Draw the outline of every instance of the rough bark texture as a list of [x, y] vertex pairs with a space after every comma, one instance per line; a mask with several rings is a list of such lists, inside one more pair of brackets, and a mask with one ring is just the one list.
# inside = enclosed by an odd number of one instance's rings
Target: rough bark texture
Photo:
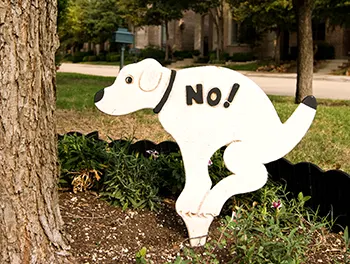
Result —
[[276, 36], [275, 53], [274, 51], [275, 59], [275, 63], [276, 65], [280, 65], [281, 61], [281, 31], [280, 29], [276, 29], [275, 34], [276, 32]]
[[222, 59], [221, 58], [222, 53], [224, 49], [224, 1], [220, 1], [220, 4], [215, 8], [210, 9], [209, 11], [213, 19], [214, 24], [216, 29], [217, 39], [216, 58], [218, 60]]
[[62, 255], [66, 254], [67, 246], [61, 233], [62, 221], [58, 204], [57, 183], [57, 158], [55, 124], [55, 68], [54, 57], [58, 44], [56, 29], [57, 4], [56, 0], [24, 0], [20, 1], [0, 0], [0, 263], [22, 264], [27, 263], [59, 263], [67, 261]]
[[312, 18], [313, 0], [294, 0], [293, 3], [296, 11], [298, 28], [297, 37], [298, 48], [297, 71], [297, 84], [295, 102], [300, 103], [305, 96], [313, 94], [312, 86], [313, 76], [313, 50], [312, 27]]

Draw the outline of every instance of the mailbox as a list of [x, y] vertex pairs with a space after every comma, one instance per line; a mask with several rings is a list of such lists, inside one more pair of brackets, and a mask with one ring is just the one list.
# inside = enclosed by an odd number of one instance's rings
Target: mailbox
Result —
[[120, 70], [123, 68], [124, 64], [124, 58], [125, 44], [133, 44], [134, 39], [134, 35], [130, 32], [129, 32], [127, 28], [119, 28], [117, 31], [113, 32], [112, 38], [111, 41], [113, 42], [120, 43], [122, 44], [121, 49], [121, 53]]
[[127, 28], [119, 28], [117, 31], [113, 32], [112, 38], [112, 42], [120, 43], [125, 44], [132, 44], [134, 40], [134, 35], [130, 32], [129, 32]]

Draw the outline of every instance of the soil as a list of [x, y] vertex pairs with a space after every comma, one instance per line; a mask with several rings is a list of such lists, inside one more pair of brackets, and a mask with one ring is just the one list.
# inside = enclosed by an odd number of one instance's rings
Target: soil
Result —
[[[78, 263], [136, 263], [135, 256], [144, 246], [147, 250], [146, 257], [148, 263], [161, 263], [172, 262], [179, 256], [184, 257], [184, 249], [189, 247], [185, 225], [180, 217], [176, 214], [174, 201], [168, 199], [163, 201], [160, 211], [156, 212], [145, 210], [134, 210], [128, 209], [124, 211], [118, 207], [114, 207], [99, 198], [97, 194], [93, 192], [79, 193], [75, 194], [71, 192], [60, 192], [60, 206], [62, 217], [65, 223], [64, 228], [71, 245], [71, 253]], [[344, 259], [344, 243], [340, 234], [329, 233], [325, 230], [320, 230], [315, 237], [313, 245], [311, 244], [307, 263], [311, 264], [328, 263], [346, 263]], [[230, 252], [225, 248], [216, 248], [213, 252], [221, 263], [227, 263], [230, 259]], [[220, 222], [217, 218], [210, 228], [208, 242], [212, 239], [218, 240], [220, 236], [219, 228]], [[199, 254], [204, 263], [210, 263], [205, 261], [206, 255], [204, 248], [198, 248], [194, 250]], [[198, 263], [197, 260], [191, 263]]]

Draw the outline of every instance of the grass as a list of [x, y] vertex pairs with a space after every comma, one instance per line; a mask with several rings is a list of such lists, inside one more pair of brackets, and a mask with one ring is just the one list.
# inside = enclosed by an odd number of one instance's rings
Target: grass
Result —
[[79, 111], [95, 109], [93, 99], [94, 101], [94, 96], [97, 91], [110, 85], [114, 82], [115, 78], [111, 77], [102, 77], [98, 76], [84, 75], [72, 73], [57, 73], [57, 109], [77, 110]]
[[[73, 130], [87, 131], [98, 130], [103, 134], [115, 138], [123, 136], [135, 136], [140, 139], [149, 139], [157, 142], [172, 138], [163, 130], [155, 114], [150, 110], [140, 110], [133, 114], [120, 117], [113, 117], [102, 114], [96, 111], [93, 102], [94, 94], [99, 90], [110, 85], [114, 82], [115, 78], [107, 77], [91, 76], [67, 73], [57, 73], [57, 108], [62, 110], [58, 112], [58, 127], [61, 132]], [[316, 117], [310, 129], [304, 138], [293, 151], [286, 156], [289, 160], [295, 163], [305, 161], [311, 162], [319, 166], [324, 169], [342, 169], [350, 174], [350, 101], [342, 100], [319, 100], [319, 105]], [[292, 97], [269, 96], [283, 123], [292, 113], [296, 107]]]

